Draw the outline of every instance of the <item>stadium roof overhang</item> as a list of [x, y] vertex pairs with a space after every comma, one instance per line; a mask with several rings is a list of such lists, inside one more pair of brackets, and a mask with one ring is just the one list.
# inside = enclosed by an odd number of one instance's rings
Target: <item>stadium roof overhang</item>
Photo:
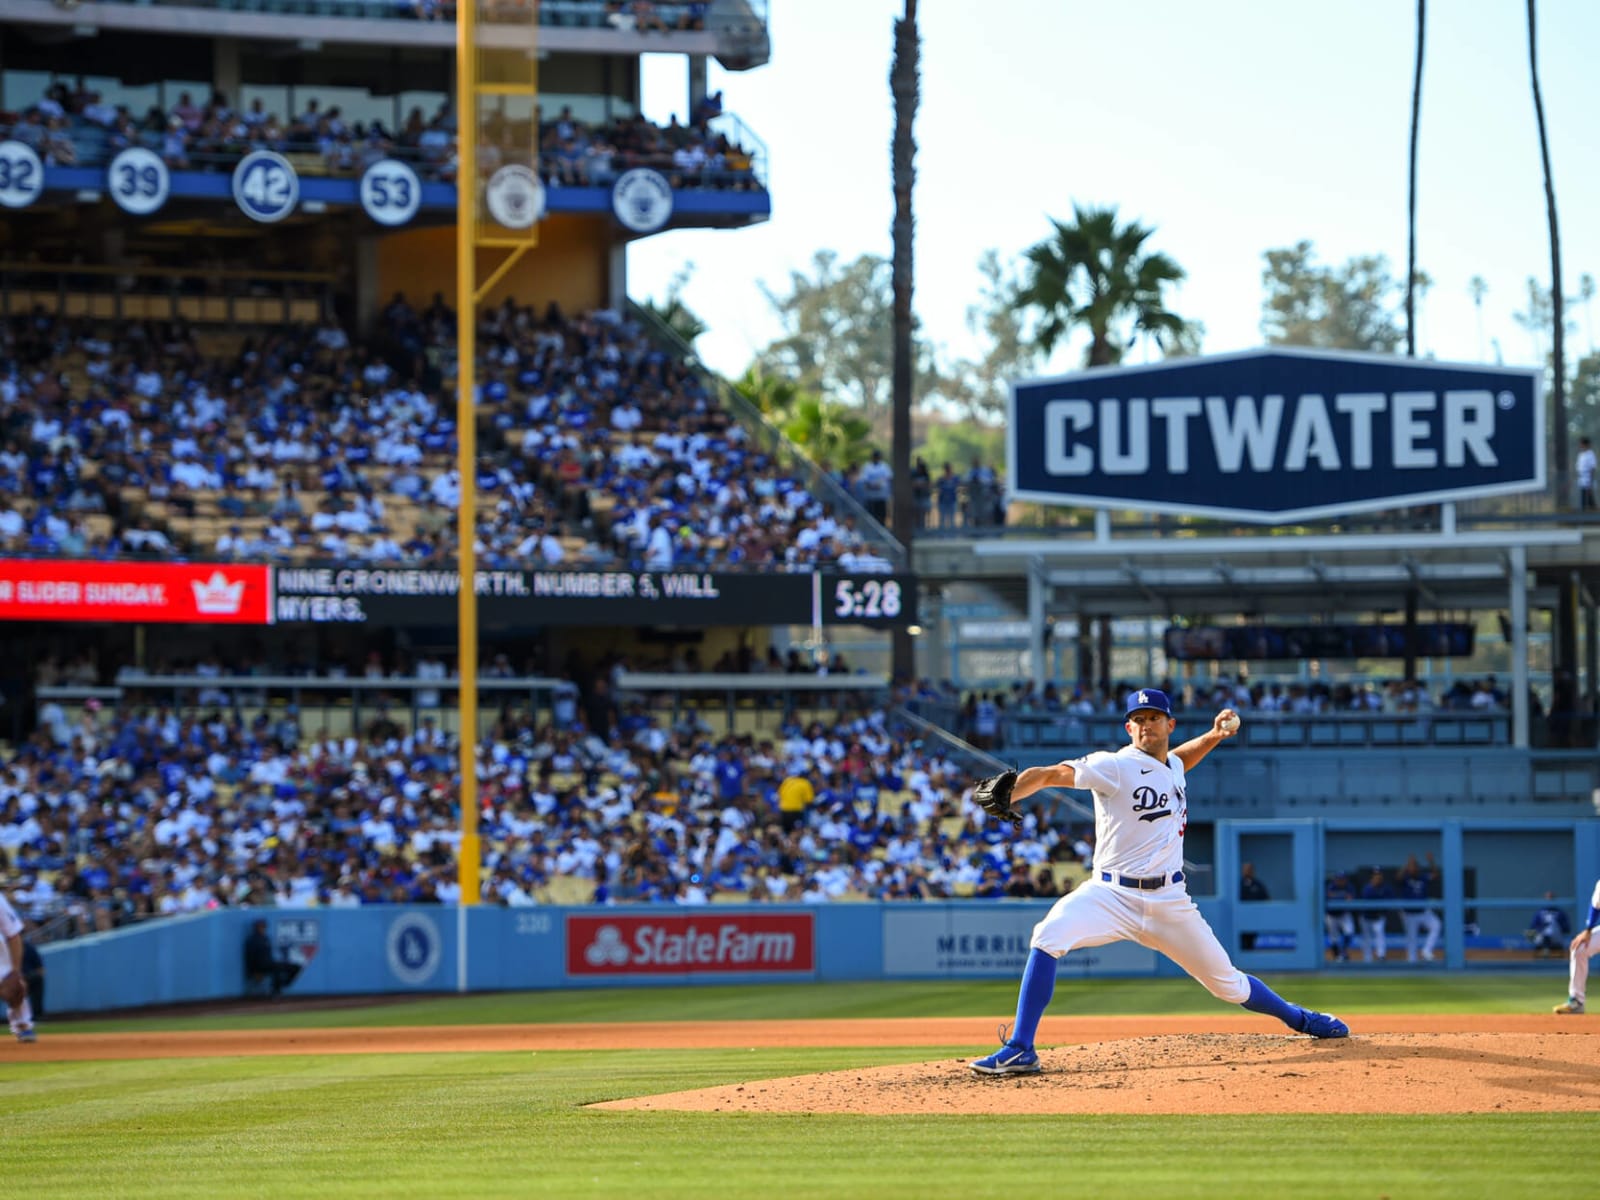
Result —
[[1368, 613], [1402, 609], [1411, 595], [1425, 609], [1455, 611], [1506, 610], [1519, 568], [1532, 608], [1554, 603], [1554, 591], [1542, 585], [1577, 574], [1580, 584], [1600, 596], [1600, 532], [1590, 538], [1579, 528], [1521, 528], [1455, 532], [1209, 536], [1064, 536], [918, 540], [915, 569], [926, 586], [957, 580], [983, 583], [1026, 612], [1034, 585], [1043, 586], [1047, 608], [1121, 616], [1192, 616], [1197, 614]]

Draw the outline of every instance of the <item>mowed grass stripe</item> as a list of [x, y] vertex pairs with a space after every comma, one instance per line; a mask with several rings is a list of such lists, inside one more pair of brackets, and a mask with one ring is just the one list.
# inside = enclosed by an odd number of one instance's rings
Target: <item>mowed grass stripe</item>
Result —
[[1491, 1196], [1505, 1200], [1581, 1191], [1590, 1169], [1571, 1149], [1600, 1131], [1594, 1114], [1464, 1116], [1060, 1117], [861, 1117], [598, 1112], [582, 1107], [592, 1100], [938, 1056], [934, 1051], [785, 1050], [356, 1056], [98, 1064], [41, 1064], [8, 1070], [0, 1111], [7, 1133], [7, 1187], [27, 1196], [620, 1196], [1011, 1196], [1030, 1185], [1049, 1191], [1199, 1197]]
[[[590, 989], [435, 996], [368, 1006], [274, 1011], [268, 1003], [249, 1011], [63, 1021], [50, 1027], [69, 1032], [138, 1032], [142, 1031], [293, 1028], [364, 1028], [385, 1026], [760, 1019], [952, 1016], [993, 1017], [1011, 1012], [1016, 1002], [1015, 981], [899, 981], [846, 983]], [[1270, 985], [1295, 1002], [1344, 1015], [1377, 1012], [1412, 1013], [1545, 1012], [1566, 994], [1565, 975], [1552, 970], [1479, 974], [1368, 974], [1358, 971], [1264, 977]], [[1185, 976], [1155, 978], [1059, 981], [1050, 1015], [1201, 1014], [1233, 1011]]]

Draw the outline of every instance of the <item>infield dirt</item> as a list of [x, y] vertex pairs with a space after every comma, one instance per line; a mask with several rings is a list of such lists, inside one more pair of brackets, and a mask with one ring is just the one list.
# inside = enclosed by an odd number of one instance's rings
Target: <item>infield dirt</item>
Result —
[[[733, 1112], [948, 1113], [1357, 1113], [1537, 1111], [1600, 1111], [1600, 1021], [1579, 1016], [1477, 1015], [1365, 1015], [1352, 1019], [1353, 1037], [1327, 1043], [1284, 1033], [1272, 1023], [1251, 1016], [1047, 1017], [1039, 1034], [1044, 1074], [1017, 1078], [974, 1077], [964, 1057], [767, 1080], [607, 1102], [595, 1108]], [[35, 1045], [0, 1044], [0, 1063], [224, 1056], [717, 1048], [970, 1046], [976, 1055], [994, 1047], [985, 1035], [994, 1021], [960, 1019], [671, 1022], [124, 1033], [43, 1033]]]

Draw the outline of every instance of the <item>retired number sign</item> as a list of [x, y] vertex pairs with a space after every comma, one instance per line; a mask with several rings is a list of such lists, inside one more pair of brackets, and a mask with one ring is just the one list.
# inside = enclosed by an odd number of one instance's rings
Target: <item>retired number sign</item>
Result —
[[405, 162], [393, 159], [384, 159], [372, 164], [362, 176], [359, 191], [361, 205], [370, 218], [380, 224], [393, 227], [406, 224], [414, 218], [419, 209], [421, 198], [420, 182], [413, 168]]
[[129, 147], [117, 154], [108, 167], [107, 177], [109, 190], [113, 200], [123, 211], [133, 215], [143, 216], [155, 213], [164, 205], [170, 193], [170, 174], [164, 161], [153, 151], [140, 147]]
[[243, 158], [235, 168], [232, 178], [232, 192], [238, 206], [249, 218], [262, 223], [275, 223], [289, 216], [298, 205], [299, 187], [297, 174], [291, 163], [281, 155], [270, 151], [255, 151]]
[[27, 144], [17, 141], [0, 141], [0, 207], [23, 208], [32, 204], [42, 192], [44, 184], [43, 165], [36, 152]]

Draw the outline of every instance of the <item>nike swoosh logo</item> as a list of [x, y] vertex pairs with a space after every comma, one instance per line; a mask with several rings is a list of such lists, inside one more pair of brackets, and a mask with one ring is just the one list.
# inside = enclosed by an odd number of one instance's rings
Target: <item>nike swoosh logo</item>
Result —
[[1147, 775], [1153, 772], [1153, 768], [1151, 769], [1141, 769], [1140, 774], [1143, 775]]

